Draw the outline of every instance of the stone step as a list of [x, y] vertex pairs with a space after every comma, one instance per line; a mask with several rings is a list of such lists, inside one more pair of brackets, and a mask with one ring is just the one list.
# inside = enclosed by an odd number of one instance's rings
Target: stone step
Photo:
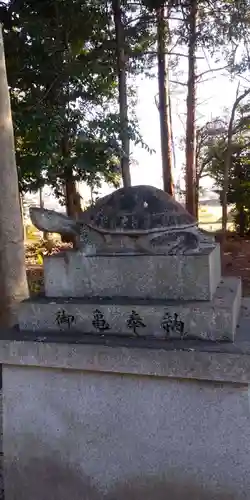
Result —
[[64, 252], [44, 258], [44, 274], [45, 296], [50, 297], [81, 297], [85, 296], [118, 297], [181, 300], [211, 300], [221, 279], [220, 247], [216, 244], [216, 248], [208, 248], [202, 253], [190, 255], [156, 255], [86, 256], [79, 252], [73, 251]]
[[79, 332], [83, 334], [99, 334], [134, 336], [152, 336], [160, 338], [197, 338], [215, 341], [224, 340], [233, 341], [238, 319], [241, 302], [241, 280], [237, 278], [225, 278], [220, 283], [211, 301], [175, 301], [119, 298], [89, 298], [67, 299], [63, 298], [51, 299], [47, 298], [31, 299], [22, 302], [19, 313], [19, 326], [22, 331], [48, 332], [52, 331]]

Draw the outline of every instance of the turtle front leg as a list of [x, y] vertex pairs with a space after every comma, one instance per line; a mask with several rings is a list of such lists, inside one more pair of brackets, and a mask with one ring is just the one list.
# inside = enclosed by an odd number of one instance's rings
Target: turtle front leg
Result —
[[104, 244], [105, 240], [102, 234], [88, 226], [87, 224], [81, 224], [79, 234], [78, 247], [81, 252], [87, 256], [96, 255], [96, 253], [98, 253], [99, 248]]
[[136, 253], [152, 255], [156, 255], [158, 253], [156, 249], [152, 246], [150, 238], [146, 237], [149, 235], [145, 236], [142, 236], [136, 239], [134, 244]]

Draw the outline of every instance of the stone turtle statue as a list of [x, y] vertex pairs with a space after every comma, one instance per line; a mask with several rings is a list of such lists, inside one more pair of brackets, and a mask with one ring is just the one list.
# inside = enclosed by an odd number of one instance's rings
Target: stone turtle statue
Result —
[[39, 230], [64, 234], [78, 235], [79, 249], [87, 255], [104, 254], [160, 254], [164, 255], [194, 253], [202, 251], [205, 247], [214, 245], [214, 238], [208, 233], [199, 229], [196, 221], [181, 205], [165, 192], [152, 186], [139, 185], [126, 188], [121, 188], [106, 196], [99, 199], [95, 205], [82, 212], [76, 220], [60, 213], [50, 210], [35, 207], [31, 207], [30, 214], [32, 222]]

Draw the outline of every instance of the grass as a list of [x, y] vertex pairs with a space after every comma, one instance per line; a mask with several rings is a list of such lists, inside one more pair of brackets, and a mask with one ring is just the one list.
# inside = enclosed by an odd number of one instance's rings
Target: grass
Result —
[[35, 226], [31, 225], [26, 225], [25, 228], [26, 241], [34, 242], [37, 241], [41, 240], [41, 232], [36, 229]]
[[[199, 222], [199, 226], [203, 229], [209, 231], [214, 231], [212, 232], [218, 231], [222, 228], [221, 215], [221, 208], [219, 207], [206, 207], [203, 206], [199, 208], [199, 214], [198, 218]], [[227, 228], [230, 232], [234, 229], [234, 225], [232, 219], [232, 217], [229, 217]]]

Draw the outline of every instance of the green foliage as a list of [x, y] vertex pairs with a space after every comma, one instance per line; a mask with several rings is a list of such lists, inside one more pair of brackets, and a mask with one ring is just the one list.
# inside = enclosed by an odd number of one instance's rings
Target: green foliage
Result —
[[[195, 43], [197, 49], [201, 48], [204, 56], [204, 51], [214, 58], [215, 62], [221, 64], [231, 75], [243, 73], [249, 69], [250, 36], [249, 23], [250, 19], [249, 0], [198, 0], [197, 4], [198, 12], [198, 18], [196, 38]], [[160, 0], [142, 0], [151, 16], [164, 4], [166, 15], [170, 21], [170, 31], [169, 36], [176, 53], [180, 52], [177, 47], [186, 49], [189, 41], [190, 31], [189, 15], [193, 0], [168, 0], [168, 2], [163, 2]], [[175, 64], [183, 60], [179, 54], [175, 59]], [[170, 61], [174, 61], [173, 56]]]
[[203, 46], [209, 49], [214, 55], [218, 50], [223, 53], [232, 70], [235, 70], [235, 58], [239, 42], [241, 45], [242, 55], [249, 46], [249, 30], [248, 26], [249, 20], [249, 5], [248, 0], [217, 0], [210, 2], [201, 0], [199, 3], [199, 32], [198, 37]]
[[[17, 160], [21, 192], [36, 190], [44, 184], [49, 184], [54, 190], [58, 197], [62, 197], [65, 180], [72, 177], [78, 181], [83, 180], [91, 186], [99, 186], [103, 179], [117, 187], [120, 179], [120, 159], [122, 155], [117, 100], [118, 95], [117, 82], [115, 31], [110, 0], [10, 0], [8, 10], [0, 1], [0, 18], [4, 22], [5, 49], [15, 131]], [[198, 4], [199, 12], [196, 45], [214, 54], [223, 51], [229, 68], [233, 71], [245, 71], [248, 63], [249, 13], [248, 0], [218, 0], [214, 1], [200, 0]], [[147, 148], [142, 139], [134, 112], [133, 76], [150, 71], [155, 60], [156, 10], [162, 6], [162, 0], [141, 0], [137, 2], [122, 0], [122, 17], [124, 25], [126, 64], [130, 76], [129, 119], [128, 133], [131, 141]], [[172, 0], [167, 3], [169, 19], [179, 17], [181, 21], [170, 24], [169, 40], [176, 46], [186, 46], [189, 34], [188, 18], [191, 2], [182, 0]], [[206, 157], [207, 163], [196, 166], [205, 175], [212, 163]], [[241, 58], [236, 54], [239, 43], [241, 47]]]
[[[36, 190], [44, 184], [50, 185], [59, 197], [64, 196], [62, 187], [67, 179], [73, 178], [77, 181], [86, 181], [90, 186], [99, 185], [104, 180], [115, 186], [119, 185], [121, 148], [119, 137], [119, 122], [117, 110], [117, 79], [115, 59], [115, 36], [110, 3], [99, 0], [25, 0], [12, 5], [12, 29], [5, 29], [5, 45], [8, 79], [10, 87], [16, 143], [16, 152], [21, 192]], [[125, 19], [127, 51], [130, 60], [129, 69], [132, 74], [142, 71], [145, 66], [150, 67], [151, 61], [147, 54], [139, 60], [138, 53], [144, 54], [152, 41], [151, 31], [147, 26], [145, 9], [139, 10], [140, 15], [138, 21], [133, 13], [133, 9], [127, 6]], [[133, 110], [130, 114], [129, 132], [132, 142], [144, 144], [138, 129], [138, 125]]]
[[[240, 107], [237, 113], [236, 121], [234, 127], [233, 141], [231, 151], [232, 151], [229, 175], [229, 184], [227, 196], [229, 204], [235, 205], [235, 221], [237, 231], [242, 235], [250, 230], [250, 102], [245, 105]], [[223, 125], [219, 133], [215, 126], [218, 121], [214, 124], [214, 134], [211, 134], [211, 143], [207, 142], [200, 151], [200, 164], [205, 165], [204, 172], [214, 179], [217, 192], [221, 200], [224, 180], [224, 166], [227, 149], [227, 137], [226, 139], [227, 127], [225, 121], [221, 120]], [[212, 132], [213, 130], [212, 125], [210, 123]]]
[[227, 129], [227, 123], [219, 117], [205, 123], [204, 125], [197, 127], [196, 134], [196, 181], [200, 181], [201, 179], [210, 175], [211, 171], [211, 165], [218, 152], [219, 145], [222, 144], [224, 148], [225, 137]]

